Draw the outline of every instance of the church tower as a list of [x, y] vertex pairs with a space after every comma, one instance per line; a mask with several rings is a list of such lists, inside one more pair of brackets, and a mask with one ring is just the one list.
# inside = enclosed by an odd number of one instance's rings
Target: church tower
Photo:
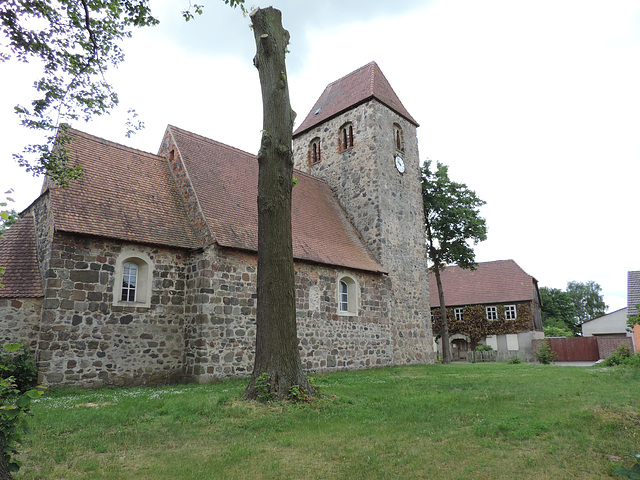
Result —
[[388, 272], [390, 290], [387, 295], [389, 318], [392, 330], [394, 363], [401, 364], [432, 362], [434, 357], [429, 307], [429, 292], [418, 151], [416, 131], [418, 124], [404, 107], [375, 61], [328, 85], [308, 115], [294, 133], [294, 167], [322, 179], [330, 185], [342, 207], [375, 258]]

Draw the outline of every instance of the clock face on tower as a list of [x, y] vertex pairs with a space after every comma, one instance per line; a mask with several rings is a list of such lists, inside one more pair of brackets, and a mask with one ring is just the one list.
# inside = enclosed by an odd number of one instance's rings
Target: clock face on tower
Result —
[[405, 170], [405, 167], [404, 162], [402, 158], [399, 154], [395, 154], [395, 166], [399, 173], [403, 174]]

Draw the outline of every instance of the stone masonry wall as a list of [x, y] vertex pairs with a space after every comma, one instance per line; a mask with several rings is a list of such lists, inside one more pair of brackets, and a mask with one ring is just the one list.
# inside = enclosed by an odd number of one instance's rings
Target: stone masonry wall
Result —
[[45, 285], [45, 273], [49, 267], [51, 248], [54, 232], [54, 224], [51, 210], [50, 197], [48, 192], [41, 196], [29, 209], [29, 213], [33, 213], [34, 217], [36, 240], [36, 246], [38, 262], [40, 268], [41, 284]]
[[[416, 131], [415, 126], [375, 100], [371, 100], [315, 127], [294, 139], [294, 164], [296, 168], [327, 181], [350, 219], [374, 256], [389, 272], [390, 286], [387, 304], [392, 332], [394, 362], [400, 364], [432, 362], [434, 357], [428, 300], [429, 299], [423, 212]], [[396, 151], [393, 135], [395, 123], [402, 128], [404, 139], [404, 162], [407, 170], [401, 174], [396, 170], [394, 159]], [[354, 135], [352, 148], [340, 152], [339, 139], [340, 128], [346, 122], [352, 123]], [[321, 160], [317, 163], [309, 163], [309, 143], [316, 138], [320, 139]]]
[[[385, 276], [344, 271], [324, 266], [296, 263], [295, 275], [298, 330], [303, 367], [308, 371], [333, 370], [391, 364], [392, 352], [391, 335], [386, 304], [382, 297], [388, 293], [388, 282]], [[252, 370], [254, 358], [256, 305], [256, 255], [231, 250], [211, 248], [194, 260], [188, 271], [187, 296], [190, 312], [185, 319], [185, 334], [187, 341], [185, 369], [188, 376], [203, 382], [222, 377], [248, 375]], [[346, 273], [358, 283], [359, 315], [347, 317], [338, 314], [337, 280], [339, 276]]]
[[2, 319], [0, 326], [0, 340], [2, 344], [16, 342], [20, 342], [29, 347], [31, 351], [35, 351], [37, 347], [38, 342], [39, 324], [42, 310], [43, 298], [0, 298], [0, 319]]
[[[14, 340], [17, 336], [37, 339], [37, 360], [42, 380], [50, 384], [89, 387], [169, 383], [188, 380], [210, 381], [224, 377], [249, 375], [253, 366], [255, 342], [256, 294], [256, 255], [211, 246], [203, 251], [189, 253], [175, 249], [163, 249], [66, 234], [58, 232], [51, 246], [50, 268], [46, 272], [45, 295], [41, 316], [36, 302], [18, 304], [16, 300], [8, 300], [0, 306], [7, 311], [24, 312], [23, 316], [41, 317], [41, 322], [23, 334], [12, 323], [6, 335]], [[296, 299], [300, 352], [304, 368], [308, 371], [332, 370], [393, 364], [393, 341], [388, 309], [389, 279], [385, 276], [303, 263], [296, 263]], [[152, 260], [153, 275], [150, 307], [113, 305], [118, 258], [135, 250]], [[357, 283], [358, 315], [342, 316], [338, 310], [338, 277], [350, 276]]]
[[199, 240], [206, 245], [210, 244], [214, 241], [199, 203], [194, 189], [182, 159], [182, 155], [169, 129], [167, 129], [160, 148], [158, 155], [166, 158], [177, 186], [182, 196], [186, 214]]
[[168, 383], [182, 378], [184, 343], [182, 328], [184, 304], [185, 255], [182, 251], [139, 246], [140, 251], [153, 260], [153, 279], [150, 308], [113, 305], [115, 263], [124, 245], [119, 242], [85, 238], [58, 232], [52, 244], [50, 267], [46, 272], [45, 295], [37, 356], [38, 364], [43, 380], [49, 383], [86, 386]]

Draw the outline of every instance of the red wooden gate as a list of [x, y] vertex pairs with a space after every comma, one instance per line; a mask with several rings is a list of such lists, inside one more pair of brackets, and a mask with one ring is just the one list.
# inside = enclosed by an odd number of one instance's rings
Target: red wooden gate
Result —
[[571, 337], [567, 338], [547, 338], [551, 349], [557, 353], [555, 361], [596, 361], [600, 358], [598, 348], [598, 339], [595, 337]]

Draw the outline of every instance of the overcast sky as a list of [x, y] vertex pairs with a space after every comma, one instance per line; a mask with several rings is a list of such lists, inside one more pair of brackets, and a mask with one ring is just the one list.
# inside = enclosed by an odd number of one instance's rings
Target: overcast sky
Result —
[[[640, 0], [482, 0], [399, 1], [377, 0], [284, 0], [271, 3], [283, 12], [283, 24], [291, 33], [288, 75], [292, 106], [302, 121], [327, 84], [373, 60], [377, 62], [408, 111], [420, 124], [418, 131], [420, 155], [449, 165], [451, 179], [468, 184], [488, 204], [481, 210], [488, 223], [488, 240], [476, 247], [476, 261], [513, 259], [542, 286], [564, 289], [570, 280], [599, 282], [610, 312], [626, 306], [626, 279], [628, 270], [640, 270], [640, 222], [638, 205], [640, 181]], [[155, 154], [168, 123], [256, 154], [260, 142], [261, 100], [257, 70], [251, 65], [255, 49], [248, 19], [217, 0], [205, 1], [205, 15], [185, 24], [179, 13], [189, 1], [151, 0], [152, 9], [162, 24], [138, 32], [125, 44], [126, 62], [107, 76], [120, 96], [121, 108], [110, 116], [74, 127]], [[37, 197], [42, 181], [22, 172], [10, 156], [36, 140], [20, 127], [12, 109], [16, 103], [28, 103], [33, 96], [30, 86], [38, 73], [38, 65], [9, 63], [0, 64], [3, 87], [0, 94], [1, 161], [0, 189], [14, 188], [15, 208], [22, 211]], [[133, 106], [146, 124], [146, 129], [130, 139], [124, 138], [126, 111]]]

